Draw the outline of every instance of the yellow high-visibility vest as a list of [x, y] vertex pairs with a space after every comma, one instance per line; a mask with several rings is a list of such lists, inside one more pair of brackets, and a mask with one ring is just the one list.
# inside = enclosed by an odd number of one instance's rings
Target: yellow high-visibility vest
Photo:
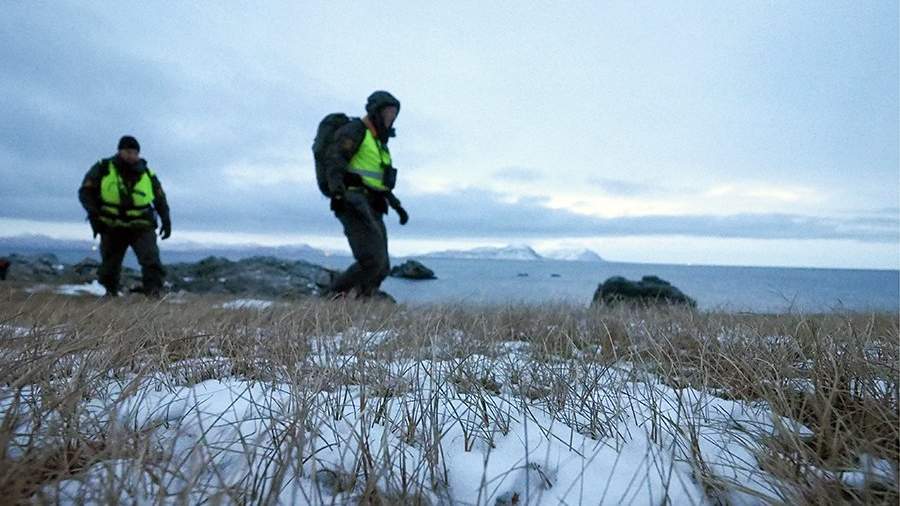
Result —
[[390, 189], [384, 185], [385, 168], [391, 166], [391, 156], [387, 148], [370, 131], [367, 127], [365, 137], [354, 157], [350, 160], [348, 172], [356, 174], [360, 176], [364, 185], [368, 188], [378, 191], [389, 191]]
[[114, 163], [110, 159], [107, 173], [100, 181], [100, 195], [101, 199], [100, 218], [103, 223], [114, 228], [151, 228], [155, 226], [154, 212], [152, 206], [155, 198], [152, 181], [153, 174], [149, 169], [144, 171], [130, 192], [125, 184]]

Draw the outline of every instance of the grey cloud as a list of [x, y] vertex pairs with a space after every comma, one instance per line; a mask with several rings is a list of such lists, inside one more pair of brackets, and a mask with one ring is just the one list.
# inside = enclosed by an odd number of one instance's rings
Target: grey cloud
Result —
[[644, 183], [638, 183], [624, 180], [598, 177], [593, 177], [588, 180], [588, 184], [598, 188], [608, 194], [627, 197], [659, 193], [662, 189], [655, 185]]
[[498, 196], [487, 192], [469, 190], [461, 194], [421, 196], [409, 199], [408, 207], [419, 228], [418, 234], [434, 237], [451, 235], [458, 236], [505, 237], [526, 236], [530, 237], [680, 235], [704, 237], [777, 239], [847, 239], [872, 242], [897, 242], [900, 238], [900, 222], [860, 218], [841, 219], [784, 214], [740, 214], [728, 216], [692, 215], [627, 217], [606, 219], [546, 208], [542, 199], [505, 203]]
[[[252, 165], [298, 166], [296, 171], [313, 171], [298, 161], [308, 151], [318, 117], [333, 110], [351, 110], [361, 104], [332, 104], [324, 108], [304, 91], [305, 82], [284, 82], [242, 72], [237, 61], [232, 68], [222, 68], [221, 80], [200, 80], [162, 62], [136, 58], [119, 50], [116, 41], [106, 41], [102, 23], [95, 23], [75, 6], [54, 5], [54, 17], [14, 15], [0, 17], [0, 87], [5, 95], [0, 107], [0, 217], [73, 222], [84, 215], [76, 199], [77, 185], [95, 159], [112, 154], [117, 137], [125, 132], [137, 135], [169, 194], [176, 229], [273, 233], [341, 233], [341, 229], [313, 184], [238, 185], [224, 177], [223, 170], [239, 160]], [[898, 242], [897, 213], [866, 217], [862, 212], [841, 219], [774, 214], [723, 216], [652, 216], [604, 219], [546, 208], [547, 198], [534, 198], [506, 204], [494, 193], [469, 189], [449, 195], [404, 195], [401, 187], [399, 194], [413, 217], [408, 227], [397, 227], [393, 216], [388, 218], [397, 237], [542, 237], [682, 234], [692, 236], [812, 239], [847, 239], [884, 242]], [[661, 191], [655, 185], [595, 177], [591, 182], [611, 194], [633, 196]], [[525, 167], [508, 167], [493, 173], [497, 177], [522, 180], [541, 178], [540, 171]], [[78, 18], [78, 30], [70, 30], [54, 20]], [[10, 3], [4, 10], [28, 10], [32, 3]]]
[[[223, 175], [227, 166], [241, 160], [252, 166], [297, 164], [297, 170], [313, 170], [298, 163], [308, 151], [316, 124], [315, 99], [299, 91], [303, 83], [268, 83], [264, 76], [244, 75], [234, 69], [221, 69], [229, 78], [194, 86], [177, 68], [127, 55], [105, 42], [103, 26], [74, 32], [60, 32], [57, 25], [44, 16], [13, 15], [0, 20], [0, 53], [5, 64], [0, 67], [0, 87], [6, 96], [0, 104], [0, 200], [4, 217], [59, 221], [69, 221], [84, 214], [74, 196], [84, 174], [98, 158], [113, 154], [117, 138], [124, 133], [136, 134], [142, 144], [144, 155], [159, 174], [173, 202], [175, 213], [198, 228], [228, 228], [236, 222], [251, 230], [258, 228], [256, 212], [265, 201], [268, 209], [281, 209], [295, 196], [286, 190], [255, 187], [235, 189]], [[87, 26], [92, 24], [82, 11], [63, 4], [55, 14], [56, 18], [75, 17]]]
[[895, 219], [900, 217], [900, 207], [885, 207], [887, 208], [882, 208], [871, 211], [872, 214], [886, 215]]
[[508, 167], [501, 168], [493, 172], [493, 176], [498, 179], [504, 180], [525, 181], [532, 181], [544, 179], [544, 175], [538, 169], [523, 167], [510, 166]]
[[[472, 189], [452, 194], [400, 195], [412, 218], [407, 227], [398, 227], [395, 214], [386, 218], [395, 238], [485, 237], [490, 238], [589, 237], [620, 236], [679, 235], [702, 237], [775, 239], [831, 239], [894, 243], [900, 241], [898, 220], [858, 217], [843, 219], [783, 214], [743, 214], [728, 216], [646, 216], [603, 219], [544, 207], [544, 199], [524, 200], [512, 203], [503, 202], [498, 194]], [[176, 229], [265, 233], [329, 234], [338, 236], [342, 230], [330, 211], [328, 202], [311, 182], [306, 185], [277, 185], [253, 187], [237, 187], [221, 184], [198, 188], [169, 186], [168, 190]], [[33, 195], [12, 198], [5, 203], [0, 215], [7, 217], [73, 222], [73, 217], [81, 215], [73, 190], [67, 196], [46, 195], [39, 198], [48, 205], [36, 208]]]

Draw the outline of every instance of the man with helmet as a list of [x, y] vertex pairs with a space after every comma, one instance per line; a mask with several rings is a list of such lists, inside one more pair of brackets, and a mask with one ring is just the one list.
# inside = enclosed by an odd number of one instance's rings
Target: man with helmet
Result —
[[99, 160], [88, 171], [79, 190], [79, 198], [88, 215], [94, 237], [101, 236], [100, 250], [102, 261], [98, 271], [98, 280], [106, 289], [108, 296], [116, 296], [119, 292], [119, 281], [122, 262], [128, 247], [132, 248], [142, 269], [143, 292], [148, 296], [157, 297], [161, 294], [165, 272], [161, 263], [156, 238], [157, 214], [161, 220], [160, 235], [165, 240], [171, 235], [171, 221], [166, 196], [157, 177], [147, 166], [146, 160], [140, 157], [140, 145], [133, 136], [123, 136], [119, 141], [117, 154], [112, 157]]
[[333, 211], [341, 223], [356, 262], [334, 279], [330, 290], [332, 297], [338, 298], [353, 294], [358, 298], [389, 297], [378, 289], [389, 273], [390, 268], [386, 227], [383, 218], [390, 206], [397, 212], [401, 226], [407, 223], [408, 215], [392, 192], [396, 179], [396, 174], [387, 145], [389, 139], [395, 135], [393, 125], [400, 109], [400, 102], [387, 91], [377, 91], [368, 96], [365, 117], [350, 121], [335, 131], [333, 141], [327, 148], [324, 155], [325, 173]]

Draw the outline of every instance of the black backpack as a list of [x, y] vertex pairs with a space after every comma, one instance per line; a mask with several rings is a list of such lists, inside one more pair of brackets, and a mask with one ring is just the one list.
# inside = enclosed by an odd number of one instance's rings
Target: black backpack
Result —
[[331, 197], [326, 175], [325, 170], [324, 158], [328, 147], [334, 142], [334, 135], [337, 130], [351, 121], [350, 117], [343, 113], [333, 113], [327, 115], [320, 121], [312, 148], [314, 156], [317, 184], [322, 194], [327, 197]]

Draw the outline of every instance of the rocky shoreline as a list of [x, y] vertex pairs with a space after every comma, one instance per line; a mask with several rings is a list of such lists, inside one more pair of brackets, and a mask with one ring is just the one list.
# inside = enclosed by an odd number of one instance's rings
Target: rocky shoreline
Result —
[[[286, 260], [273, 257], [258, 256], [234, 261], [219, 257], [208, 257], [198, 262], [178, 263], [166, 265], [167, 274], [165, 287], [167, 291], [237, 295], [243, 296], [247, 295], [289, 298], [320, 295], [330, 284], [335, 271], [316, 264], [300, 260]], [[74, 264], [64, 264], [53, 254], [31, 256], [14, 254], [7, 257], [10, 263], [7, 275], [8, 281], [48, 284], [86, 284], [95, 281], [99, 262], [91, 257]], [[121, 280], [124, 287], [138, 287], [141, 283], [140, 271], [129, 267], [123, 267]]]
[[[256, 256], [238, 260], [231, 260], [221, 257], [211, 256], [196, 262], [173, 263], [166, 266], [165, 291], [177, 293], [215, 294], [246, 297], [281, 298], [296, 298], [321, 295], [328, 289], [337, 271], [303, 260], [290, 260], [267, 256]], [[5, 258], [9, 262], [6, 280], [16, 282], [61, 285], [87, 285], [95, 282], [99, 262], [91, 258], [86, 258], [74, 264], [64, 264], [54, 254], [31, 255], [14, 254]], [[592, 301], [592, 305], [606, 305], [625, 304], [648, 305], [655, 304], [697, 306], [696, 301], [668, 282], [655, 276], [644, 276], [640, 281], [632, 281], [615, 275], [599, 284]], [[393, 268], [391, 276], [414, 280], [436, 280], [434, 272], [419, 262], [410, 260]], [[140, 292], [141, 278], [139, 270], [123, 266], [122, 273], [122, 286]], [[98, 285], [95, 290], [103, 291]]]

